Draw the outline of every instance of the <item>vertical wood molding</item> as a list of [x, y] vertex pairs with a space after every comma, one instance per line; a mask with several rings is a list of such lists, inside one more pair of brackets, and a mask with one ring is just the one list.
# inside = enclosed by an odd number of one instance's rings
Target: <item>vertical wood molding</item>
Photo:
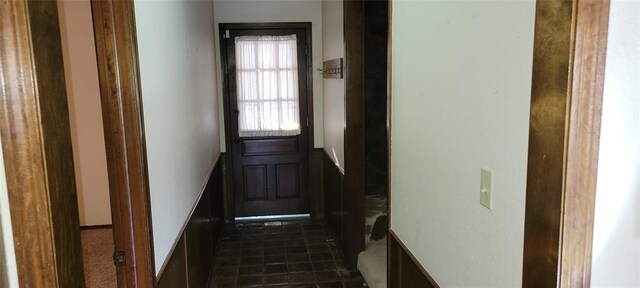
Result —
[[126, 265], [117, 269], [118, 287], [153, 287], [155, 283], [155, 276], [151, 214], [150, 207], [141, 94], [140, 89], [137, 45], [133, 1], [92, 0], [92, 4], [103, 117], [113, 224], [115, 249], [126, 253]]
[[0, 6], [0, 22], [2, 29], [0, 40], [0, 76], [2, 80], [2, 89], [0, 103], [0, 136], [2, 140], [16, 255], [19, 283], [25, 287], [83, 287], [82, 261], [77, 202], [76, 198], [71, 141], [57, 9], [55, 2], [41, 1], [1, 1]]
[[355, 267], [357, 263], [357, 255], [364, 250], [365, 188], [364, 122], [365, 118], [364, 93], [365, 62], [364, 53], [364, 0], [344, 0], [343, 6], [344, 20], [345, 66], [345, 100], [346, 104], [345, 153], [345, 171], [344, 204], [346, 216], [345, 239], [343, 247], [347, 267]]
[[558, 286], [589, 287], [594, 204], [600, 121], [609, 2], [600, 0], [548, 1], [538, 0], [536, 9], [529, 145], [525, 225], [523, 276], [523, 287], [549, 287]]
[[573, 2], [560, 1], [537, 1], [536, 11], [531, 102], [525, 217], [524, 259], [523, 268], [523, 287], [553, 287], [557, 285], [558, 273], [564, 164], [565, 135], [571, 43]]
[[562, 228], [561, 266], [560, 287], [589, 287], [591, 275], [591, 259], [596, 188], [604, 80], [610, 2], [606, 0], [582, 0], [577, 2], [575, 25], [575, 35], [573, 47], [572, 76], [571, 84], [568, 135], [568, 142], [566, 154], [566, 167], [563, 223]]
[[[393, 62], [392, 64], [393, 46], [393, 0], [389, 0], [388, 3], [389, 7], [388, 16], [388, 25], [387, 60], [387, 124], [387, 147], [388, 151], [387, 155], [388, 159], [388, 184], [387, 207], [388, 218], [387, 219], [387, 228], [389, 233], [392, 229], [391, 225], [392, 209], [392, 165], [392, 148], [392, 123], [393, 83]], [[387, 236], [387, 257], [386, 261], [387, 273], [387, 283], [388, 287], [393, 287], [391, 280], [395, 273], [391, 268], [395, 263], [390, 254], [393, 247], [392, 244], [391, 237]]]

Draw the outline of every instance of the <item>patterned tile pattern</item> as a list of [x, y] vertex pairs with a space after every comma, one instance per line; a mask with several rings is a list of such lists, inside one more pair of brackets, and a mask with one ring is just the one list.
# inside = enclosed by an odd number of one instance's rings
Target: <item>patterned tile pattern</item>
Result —
[[344, 266], [341, 253], [335, 245], [335, 238], [325, 224], [302, 221], [287, 222], [244, 223], [226, 226], [223, 231], [219, 242], [211, 287], [367, 287], [359, 271], [349, 271]]

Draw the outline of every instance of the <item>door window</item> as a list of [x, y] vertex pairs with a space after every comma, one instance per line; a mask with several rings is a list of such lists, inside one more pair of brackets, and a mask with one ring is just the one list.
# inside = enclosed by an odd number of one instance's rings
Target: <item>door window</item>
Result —
[[297, 55], [297, 42], [296, 35], [288, 35], [286, 36], [243, 36], [235, 37], [237, 98], [238, 120], [238, 133], [240, 137], [283, 136], [292, 136], [301, 134], [299, 103], [298, 70]]

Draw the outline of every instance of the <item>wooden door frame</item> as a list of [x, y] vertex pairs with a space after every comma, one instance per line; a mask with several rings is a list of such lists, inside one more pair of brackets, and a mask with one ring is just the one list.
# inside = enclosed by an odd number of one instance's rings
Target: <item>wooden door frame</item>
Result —
[[117, 270], [118, 287], [154, 287], [157, 283], [155, 269], [148, 175], [139, 70], [134, 5], [132, 0], [91, 0], [96, 46], [107, 159], [115, 250], [125, 252], [125, 264]]
[[[610, 0], [538, 0], [536, 6], [532, 89], [530, 115], [528, 163], [525, 214], [525, 229], [522, 286], [527, 287], [590, 287], [591, 256], [601, 116]], [[388, 113], [387, 117], [389, 149], [391, 153], [392, 113], [392, 14], [393, 0], [390, 0], [388, 66]], [[391, 228], [391, 157], [389, 153], [389, 228]], [[391, 255], [387, 254], [388, 281], [392, 281], [393, 271]], [[387, 249], [391, 249], [389, 237]], [[437, 287], [435, 281], [429, 284]]]
[[344, 193], [343, 203], [346, 220], [344, 234], [343, 252], [348, 267], [356, 267], [358, 254], [365, 249], [365, 162], [365, 142], [364, 138], [365, 120], [365, 59], [364, 0], [344, 0], [343, 5], [345, 54], [344, 65], [345, 99], [345, 115], [344, 150], [345, 160]]
[[606, 0], [543, 1], [537, 0], [536, 23], [534, 39], [534, 52], [526, 198], [523, 279], [523, 287], [548, 287], [554, 285], [565, 287], [586, 287], [590, 285], [591, 256], [601, 115], [610, 1]]
[[17, 265], [18, 281], [23, 287], [83, 287], [83, 268], [71, 138], [57, 6], [53, 1], [1, 1], [0, 6], [0, 27], [3, 34], [0, 38], [0, 75], [3, 84], [0, 93], [0, 134], [2, 144]]
[[[307, 96], [308, 138], [308, 171], [310, 174], [317, 160], [313, 157], [314, 149], [314, 134], [313, 91], [312, 26], [311, 22], [262, 22], [258, 23], [218, 23], [219, 44], [221, 60], [223, 95], [225, 134], [225, 141], [228, 157], [226, 162], [228, 166], [226, 179], [229, 184], [229, 188], [227, 192], [225, 201], [230, 212], [230, 217], [229, 221], [234, 221], [235, 209], [235, 195], [233, 177], [233, 163], [231, 154], [229, 150], [233, 145], [232, 141], [230, 123], [231, 111], [228, 86], [227, 65], [226, 61], [227, 55], [224, 31], [242, 29], [246, 30], [269, 29], [304, 29], [306, 35], [305, 44], [307, 67], [306, 71], [307, 85]], [[315, 219], [318, 212], [312, 202], [317, 199], [316, 195], [309, 195], [311, 219]], [[314, 177], [309, 176], [309, 186], [319, 185], [319, 183], [313, 183]], [[309, 187], [307, 192], [311, 194], [314, 190]], [[318, 189], [317, 193], [321, 193]]]

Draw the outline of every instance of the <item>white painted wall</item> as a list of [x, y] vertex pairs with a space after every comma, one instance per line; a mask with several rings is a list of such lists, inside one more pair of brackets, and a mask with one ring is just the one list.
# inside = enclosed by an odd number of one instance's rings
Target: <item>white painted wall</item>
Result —
[[[324, 148], [326, 152], [333, 159], [340, 171], [344, 174], [344, 131], [346, 123], [345, 104], [345, 88], [344, 79], [324, 79], [323, 83], [324, 87]], [[329, 60], [337, 58], [344, 58], [345, 53], [344, 46], [344, 33], [343, 4], [343, 0], [322, 0], [322, 20], [323, 32], [322, 36], [323, 60]]]
[[105, 147], [96, 54], [90, 0], [72, 1], [66, 0], [57, 2], [60, 22], [65, 74], [69, 109], [78, 201], [80, 225], [83, 226], [111, 224], [110, 200]]
[[156, 270], [160, 270], [199, 196], [209, 173], [220, 153], [216, 74], [215, 65], [213, 6], [212, 1], [135, 1], [135, 7], [140, 68], [150, 185]]
[[19, 287], [18, 282], [17, 267], [16, 262], [11, 219], [8, 198], [8, 193], [1, 142], [0, 143], [0, 287], [8, 287], [15, 288]]
[[[535, 1], [400, 1], [393, 1], [392, 33], [393, 37], [393, 83], [391, 163], [392, 182], [391, 193], [392, 228], [441, 287], [520, 287], [522, 275], [525, 195], [535, 10]], [[484, 167], [493, 170], [493, 210], [488, 210], [479, 204], [480, 169]]]
[[[312, 22], [312, 40], [313, 92], [314, 136], [314, 147], [319, 148], [323, 147], [323, 95], [322, 76], [314, 70], [322, 66], [322, 15], [321, 0], [214, 0], [215, 12], [215, 31], [216, 39], [218, 39], [218, 23], [249, 23], [272, 22]], [[220, 129], [224, 132], [224, 122], [222, 85], [218, 85], [219, 101]], [[222, 71], [220, 57], [220, 48], [217, 43], [215, 54], [218, 71]], [[221, 135], [220, 143], [223, 153], [225, 150], [225, 135]], [[218, 82], [222, 83], [223, 73], [219, 73]]]
[[613, 0], [611, 4], [605, 78], [597, 188], [592, 261], [592, 287], [640, 287], [640, 1]]

